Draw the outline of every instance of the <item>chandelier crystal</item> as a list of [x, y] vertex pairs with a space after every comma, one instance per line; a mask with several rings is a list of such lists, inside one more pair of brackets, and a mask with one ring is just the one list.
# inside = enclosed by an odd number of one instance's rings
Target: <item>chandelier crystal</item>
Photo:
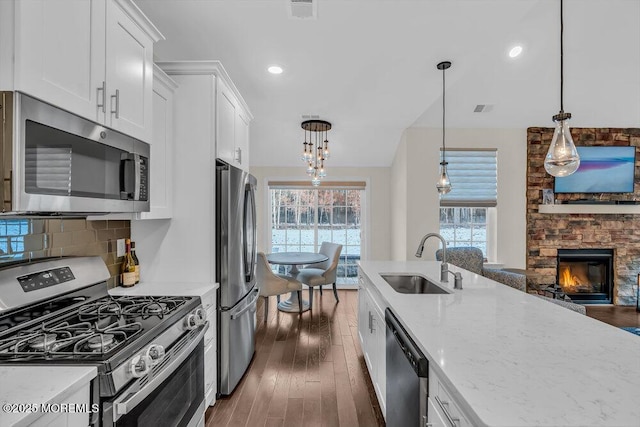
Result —
[[327, 133], [332, 127], [331, 123], [323, 120], [308, 120], [301, 123], [301, 127], [305, 130], [305, 136], [303, 144], [303, 152], [301, 158], [307, 164], [306, 173], [312, 178], [311, 182], [313, 186], [319, 186], [323, 178], [326, 177], [326, 171], [324, 163], [329, 156], [328, 138]]

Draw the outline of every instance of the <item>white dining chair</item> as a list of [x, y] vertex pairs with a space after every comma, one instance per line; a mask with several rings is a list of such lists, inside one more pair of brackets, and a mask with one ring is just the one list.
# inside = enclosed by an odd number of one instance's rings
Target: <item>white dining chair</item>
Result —
[[335, 299], [339, 303], [339, 299], [336, 287], [337, 269], [342, 248], [342, 245], [328, 242], [322, 242], [319, 253], [326, 255], [329, 258], [321, 263], [311, 264], [300, 270], [297, 276], [297, 280], [309, 287], [309, 304], [312, 309], [313, 297], [313, 288], [318, 285], [322, 296], [322, 286], [332, 284]]
[[[259, 295], [265, 297], [264, 308], [264, 320], [267, 320], [269, 297], [275, 295], [279, 295], [297, 291], [298, 301], [302, 301], [301, 290], [302, 292], [302, 283], [291, 276], [281, 275], [273, 273], [264, 253], [258, 251], [257, 258], [256, 272], [257, 284], [259, 291]], [[299, 302], [299, 312], [302, 313], [302, 304]]]

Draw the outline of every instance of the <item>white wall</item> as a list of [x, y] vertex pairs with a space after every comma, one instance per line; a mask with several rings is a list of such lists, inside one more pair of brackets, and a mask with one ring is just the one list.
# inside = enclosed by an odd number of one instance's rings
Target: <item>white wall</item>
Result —
[[[525, 268], [526, 261], [526, 129], [447, 129], [447, 146], [451, 148], [496, 148], [498, 159], [498, 179], [497, 262], [513, 268]], [[427, 128], [410, 128], [405, 131], [404, 141], [400, 145], [392, 167], [391, 176], [399, 180], [406, 179], [407, 185], [406, 206], [394, 206], [392, 216], [394, 223], [391, 227], [394, 233], [401, 233], [402, 229], [406, 229], [404, 253], [402, 248], [393, 245], [393, 259], [415, 259], [414, 254], [421, 237], [428, 232], [437, 232], [439, 228], [439, 203], [438, 194], [435, 188], [439, 165], [439, 154], [442, 138], [441, 129]], [[423, 259], [434, 259], [434, 254], [438, 247], [438, 239], [430, 239], [425, 249]], [[402, 238], [394, 237], [394, 243], [400, 243]], [[404, 217], [402, 210], [406, 211]]]
[[391, 174], [391, 259], [400, 261], [407, 259], [407, 211], [408, 201], [407, 197], [408, 189], [408, 174], [407, 139], [407, 131], [404, 131], [392, 164]]
[[[363, 250], [363, 259], [374, 260], [387, 260], [391, 258], [391, 240], [390, 236], [391, 224], [390, 192], [391, 168], [357, 168], [339, 167], [333, 168], [329, 166], [327, 170], [328, 176], [325, 180], [356, 181], [366, 181], [367, 210], [365, 214], [365, 246]], [[258, 251], [266, 251], [269, 246], [270, 233], [267, 228], [269, 223], [268, 213], [267, 184], [268, 180], [298, 180], [305, 181], [309, 179], [301, 162], [300, 167], [250, 167], [250, 173], [256, 177], [258, 182], [256, 196], [258, 230], [257, 234], [258, 246]]]

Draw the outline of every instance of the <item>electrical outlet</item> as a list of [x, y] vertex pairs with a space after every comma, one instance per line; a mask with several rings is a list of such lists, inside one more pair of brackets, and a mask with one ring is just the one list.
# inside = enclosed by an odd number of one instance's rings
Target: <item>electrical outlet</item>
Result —
[[125, 255], [126, 252], [125, 239], [118, 239], [117, 242], [117, 249], [116, 253], [117, 257], [121, 257]]

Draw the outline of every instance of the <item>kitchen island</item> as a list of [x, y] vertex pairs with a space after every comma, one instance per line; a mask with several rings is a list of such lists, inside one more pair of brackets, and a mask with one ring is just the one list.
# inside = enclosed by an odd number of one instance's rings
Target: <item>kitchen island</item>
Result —
[[[447, 285], [439, 281], [440, 261], [361, 261], [361, 285], [377, 297], [382, 309], [388, 307], [395, 313], [429, 361], [430, 370], [444, 386], [471, 426], [640, 426], [640, 338], [630, 333], [451, 265], [449, 270], [463, 273], [463, 290], [454, 290], [452, 277]], [[385, 273], [418, 274], [446, 288], [447, 294], [404, 294], [396, 292], [380, 275]], [[433, 377], [429, 379], [431, 393]]]

